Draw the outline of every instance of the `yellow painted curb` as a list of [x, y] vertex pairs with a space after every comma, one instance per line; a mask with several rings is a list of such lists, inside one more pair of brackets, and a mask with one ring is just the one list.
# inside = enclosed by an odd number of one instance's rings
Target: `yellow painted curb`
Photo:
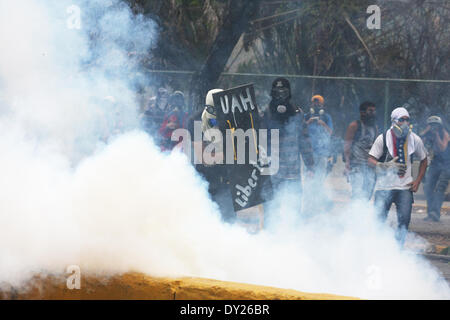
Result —
[[233, 300], [347, 300], [355, 298], [326, 294], [303, 293], [298, 291], [278, 288], [198, 278], [159, 278], [151, 277], [141, 273], [128, 273], [120, 275], [107, 276], [90, 275], [81, 277], [81, 289], [67, 289], [66, 276], [36, 276], [27, 283], [26, 289], [11, 288], [0, 293], [0, 297], [4, 299], [69, 300], [90, 300], [94, 299], [111, 300], [125, 300], [129, 299], [138, 300]]

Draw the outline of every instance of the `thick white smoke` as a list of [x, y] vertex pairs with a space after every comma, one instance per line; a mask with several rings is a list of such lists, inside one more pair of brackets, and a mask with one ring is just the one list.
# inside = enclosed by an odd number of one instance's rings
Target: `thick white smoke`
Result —
[[[206, 182], [199, 177], [181, 153], [161, 154], [150, 137], [138, 129], [133, 80], [128, 76], [139, 68], [127, 52], [146, 50], [156, 38], [153, 22], [132, 15], [129, 9], [118, 1], [18, 1], [0, 0], [0, 88], [0, 151], [0, 281], [17, 285], [38, 271], [63, 273], [68, 265], [79, 265], [82, 272], [112, 272], [139, 271], [158, 276], [181, 276], [188, 275], [275, 286], [313, 292], [325, 292], [369, 298], [450, 298], [450, 289], [426, 261], [397, 247], [391, 230], [377, 222], [371, 209], [365, 204], [355, 203], [327, 215], [300, 220], [291, 189], [280, 195], [280, 205], [270, 209], [271, 226], [257, 235], [250, 235], [240, 227], [222, 223], [216, 206], [208, 197]], [[114, 128], [117, 112], [123, 122], [124, 133], [105, 143], [103, 136]], [[77, 10], [66, 10], [74, 5], [81, 10], [80, 30], [76, 28], [76, 21], [66, 21]], [[108, 99], [104, 96], [114, 96], [115, 103]]]

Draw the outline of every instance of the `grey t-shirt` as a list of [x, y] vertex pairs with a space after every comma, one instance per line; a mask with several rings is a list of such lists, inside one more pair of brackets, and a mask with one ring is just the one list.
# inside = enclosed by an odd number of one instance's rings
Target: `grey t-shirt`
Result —
[[369, 157], [369, 152], [373, 144], [376, 137], [376, 126], [368, 126], [361, 122], [358, 123], [360, 127], [358, 131], [360, 133], [356, 140], [353, 141], [351, 148], [350, 161], [352, 165], [367, 165], [368, 155]]

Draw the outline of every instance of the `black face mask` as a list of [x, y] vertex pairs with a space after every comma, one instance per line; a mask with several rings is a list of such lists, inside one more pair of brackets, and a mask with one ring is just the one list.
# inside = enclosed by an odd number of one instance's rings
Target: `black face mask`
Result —
[[289, 99], [290, 93], [288, 88], [284, 87], [277, 87], [279, 88], [274, 88], [272, 91], [272, 98], [277, 101], [285, 101]]
[[365, 123], [369, 125], [371, 125], [375, 124], [376, 120], [376, 115], [374, 114], [365, 114], [361, 116], [361, 120]]

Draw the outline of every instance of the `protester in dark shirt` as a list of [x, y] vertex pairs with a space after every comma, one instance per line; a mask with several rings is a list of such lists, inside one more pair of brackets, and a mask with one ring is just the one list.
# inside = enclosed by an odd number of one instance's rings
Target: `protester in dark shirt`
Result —
[[376, 174], [374, 169], [368, 165], [369, 152], [378, 134], [378, 129], [376, 123], [376, 108], [373, 102], [364, 102], [359, 106], [360, 116], [360, 120], [352, 121], [347, 129], [345, 139], [344, 151], [345, 173], [352, 187], [352, 198], [368, 200], [371, 198], [375, 184], [376, 178]]
[[174, 146], [181, 141], [172, 141], [172, 133], [177, 129], [182, 128], [186, 128], [186, 123], [187, 115], [185, 111], [185, 103], [184, 94], [180, 91], [175, 91], [169, 98], [168, 108], [169, 112], [165, 116], [162, 124], [159, 131], [161, 138], [161, 147], [162, 151], [172, 150]]
[[169, 99], [169, 95], [167, 89], [163, 88], [159, 88], [156, 96], [152, 97], [144, 108], [141, 118], [142, 126], [145, 131], [151, 135], [153, 135], [156, 133], [163, 123], [164, 119], [168, 112]]
[[440, 213], [445, 194], [450, 178], [450, 150], [448, 146], [449, 140], [449, 134], [443, 125], [442, 119], [437, 116], [432, 116], [427, 119], [428, 126], [421, 135], [425, 141], [426, 145], [428, 142], [432, 147], [433, 158], [425, 176], [424, 190], [427, 200], [427, 214], [426, 221], [432, 221], [436, 222], [440, 221]]
[[[271, 99], [267, 113], [267, 122], [269, 133], [274, 129], [279, 129], [279, 141], [272, 142], [271, 136], [269, 140], [271, 146], [270, 157], [272, 162], [279, 160], [279, 168], [277, 172], [271, 176], [272, 185], [275, 190], [288, 184], [296, 188], [299, 192], [298, 198], [301, 198], [302, 183], [301, 178], [301, 165], [300, 156], [302, 157], [308, 171], [312, 173], [314, 167], [314, 163], [311, 145], [304, 119], [302, 110], [296, 107], [290, 102], [291, 96], [291, 90], [289, 81], [284, 78], [276, 78], [272, 85]], [[275, 151], [278, 150], [278, 155]]]
[[[215, 159], [218, 163], [211, 163], [204, 157], [202, 157], [202, 165], [196, 167], [201, 175], [208, 181], [208, 191], [211, 196], [212, 200], [218, 204], [223, 220], [227, 222], [233, 222], [236, 217], [233, 207], [232, 198], [228, 182], [227, 164], [223, 164], [224, 160], [224, 156], [223, 149], [218, 148], [215, 154]], [[210, 129], [218, 129], [217, 116], [216, 108], [213, 97], [213, 94], [223, 91], [222, 89], [213, 89], [208, 91], [205, 100], [205, 105], [202, 112], [201, 119], [202, 123], [201, 125], [203, 136], [203, 141], [195, 142], [194, 149], [202, 149], [197, 151], [203, 152], [205, 148], [209, 147], [214, 144], [218, 145], [224, 142], [211, 134]]]

